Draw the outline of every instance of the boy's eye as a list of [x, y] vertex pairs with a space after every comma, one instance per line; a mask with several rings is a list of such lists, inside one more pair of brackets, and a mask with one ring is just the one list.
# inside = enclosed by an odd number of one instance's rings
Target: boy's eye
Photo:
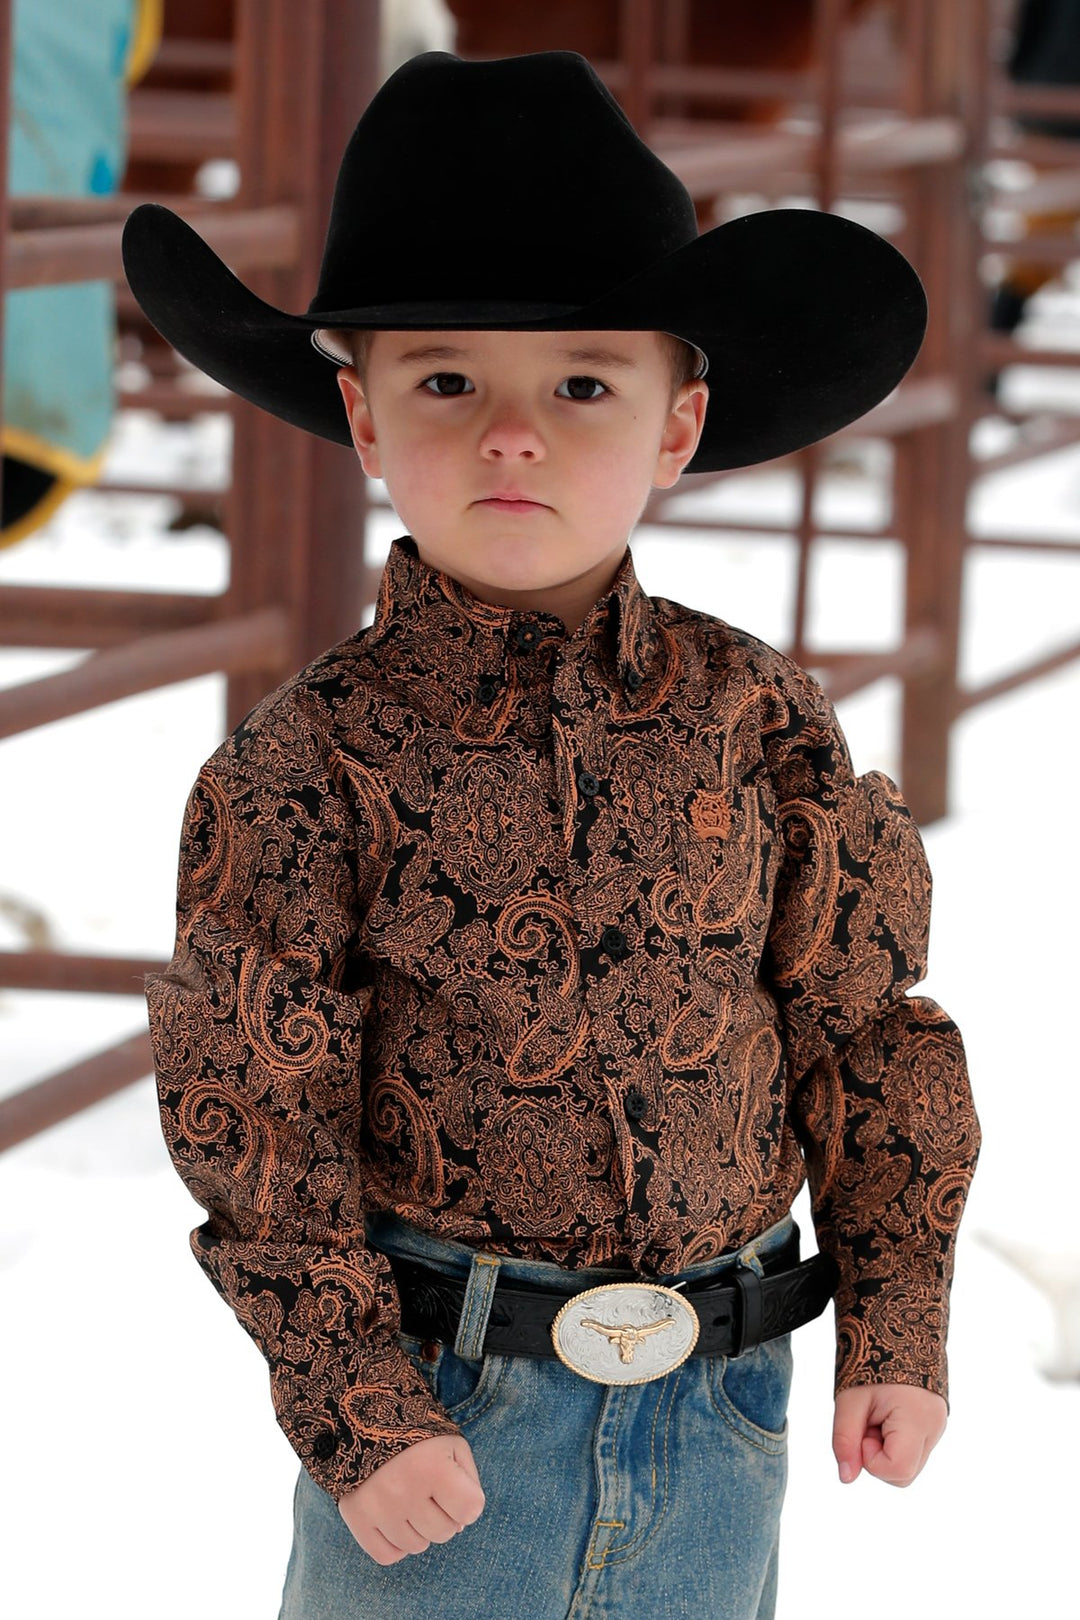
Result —
[[[573, 376], [564, 380], [569, 385], [583, 384], [588, 388], [596, 387], [604, 390], [605, 393], [610, 392], [607, 385], [598, 379], [587, 376]], [[604, 396], [587, 393], [573, 395], [570, 397], [586, 402]]]
[[[429, 383], [441, 384], [448, 381], [454, 384], [468, 383], [468, 379], [459, 373], [449, 372], [441, 372], [424, 379], [419, 386], [426, 391]], [[563, 380], [559, 387], [565, 385], [585, 385], [587, 390], [598, 388], [607, 393], [612, 392], [607, 385], [598, 379], [587, 376], [573, 376]], [[592, 392], [573, 393], [569, 397], [580, 402], [590, 402], [604, 396]], [[440, 386], [435, 392], [433, 397], [462, 397], [462, 390], [455, 387], [445, 394]]]
[[[424, 379], [420, 385], [421, 389], [427, 390], [427, 384], [431, 382], [442, 383], [448, 379], [459, 384], [468, 381], [460, 373], [441, 372]], [[459, 391], [455, 389], [450, 395], [443, 395], [440, 389], [436, 397], [455, 397]]]

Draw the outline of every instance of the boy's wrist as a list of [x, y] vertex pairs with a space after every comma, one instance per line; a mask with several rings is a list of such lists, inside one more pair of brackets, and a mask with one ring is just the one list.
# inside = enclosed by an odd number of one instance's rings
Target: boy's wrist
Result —
[[289, 1434], [290, 1441], [311, 1477], [336, 1503], [361, 1485], [379, 1468], [408, 1447], [423, 1440], [443, 1435], [461, 1435], [461, 1429], [445, 1416], [433, 1416], [431, 1424], [422, 1426], [413, 1424], [396, 1436], [381, 1436], [378, 1441], [362, 1441], [353, 1435], [346, 1441], [337, 1430], [333, 1447], [317, 1444], [321, 1434], [335, 1434], [329, 1427], [316, 1436], [316, 1444], [299, 1442]]
[[848, 1389], [894, 1385], [916, 1387], [938, 1396], [944, 1401], [947, 1415], [949, 1410], [948, 1382], [938, 1371], [926, 1371], [893, 1364], [889, 1362], [879, 1372], [864, 1370], [858, 1373], [838, 1374], [834, 1382], [834, 1399]]

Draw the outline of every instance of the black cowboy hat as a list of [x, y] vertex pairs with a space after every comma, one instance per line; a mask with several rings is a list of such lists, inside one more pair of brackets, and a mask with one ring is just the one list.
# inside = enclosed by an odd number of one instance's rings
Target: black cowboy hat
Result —
[[431, 51], [409, 59], [380, 86], [351, 135], [339, 168], [317, 292], [304, 315], [289, 314], [255, 297], [187, 223], [161, 204], [141, 204], [127, 219], [123, 234], [123, 263], [132, 292], [151, 322], [182, 355], [231, 391], [290, 423], [351, 448], [352, 440], [335, 370], [347, 361], [321, 329], [660, 330], [681, 338], [702, 352], [710, 393], [701, 439], [686, 472], [706, 472], [764, 461], [809, 445], [860, 417], [890, 393], [913, 363], [924, 334], [927, 309], [920, 279], [903, 255], [876, 233], [839, 215], [801, 208], [767, 210], [732, 220], [699, 235], [692, 198], [678, 178], [643, 141], [587, 59], [573, 51], [549, 51], [482, 62]]

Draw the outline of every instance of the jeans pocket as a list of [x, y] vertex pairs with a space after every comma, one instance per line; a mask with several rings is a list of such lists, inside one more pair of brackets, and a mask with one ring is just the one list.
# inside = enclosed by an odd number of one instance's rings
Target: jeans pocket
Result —
[[[439, 1341], [426, 1341], [399, 1331], [398, 1339], [405, 1354], [420, 1373], [449, 1418], [454, 1422], [463, 1423], [478, 1416], [494, 1397], [506, 1369], [508, 1357], [487, 1354], [477, 1359], [468, 1359], [458, 1356], [452, 1347]], [[435, 1360], [426, 1360], [421, 1354], [421, 1345], [432, 1342], [438, 1347]]]
[[788, 1436], [787, 1411], [793, 1370], [792, 1333], [787, 1333], [766, 1341], [738, 1357], [719, 1355], [710, 1358], [710, 1392], [713, 1404], [720, 1416], [748, 1442], [772, 1453], [786, 1451]]

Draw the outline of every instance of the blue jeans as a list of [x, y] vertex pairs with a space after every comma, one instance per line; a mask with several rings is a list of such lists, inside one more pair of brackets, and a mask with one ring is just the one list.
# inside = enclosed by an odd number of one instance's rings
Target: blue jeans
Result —
[[[442, 1345], [434, 1362], [421, 1360], [419, 1339], [400, 1333], [399, 1342], [471, 1445], [486, 1500], [479, 1518], [449, 1539], [384, 1567], [357, 1544], [333, 1500], [301, 1466], [294, 1496], [294, 1536], [278, 1620], [571, 1620], [703, 1620], [773, 1620], [776, 1602], [780, 1516], [787, 1480], [787, 1411], [792, 1369], [791, 1332], [736, 1357], [692, 1355], [661, 1377], [636, 1385], [609, 1386], [581, 1377], [559, 1359], [475, 1353], [486, 1326], [491, 1267], [473, 1264], [474, 1248], [435, 1239], [385, 1213], [367, 1216], [367, 1238], [374, 1249], [424, 1259], [470, 1284], [457, 1345]], [[790, 1213], [742, 1249], [656, 1280], [668, 1286], [721, 1275], [740, 1260], [762, 1275], [761, 1259], [782, 1246], [793, 1226]], [[553, 1284], [569, 1274], [555, 1264], [499, 1256], [499, 1277]], [[626, 1272], [590, 1267], [572, 1271], [573, 1292], [629, 1277]]]

